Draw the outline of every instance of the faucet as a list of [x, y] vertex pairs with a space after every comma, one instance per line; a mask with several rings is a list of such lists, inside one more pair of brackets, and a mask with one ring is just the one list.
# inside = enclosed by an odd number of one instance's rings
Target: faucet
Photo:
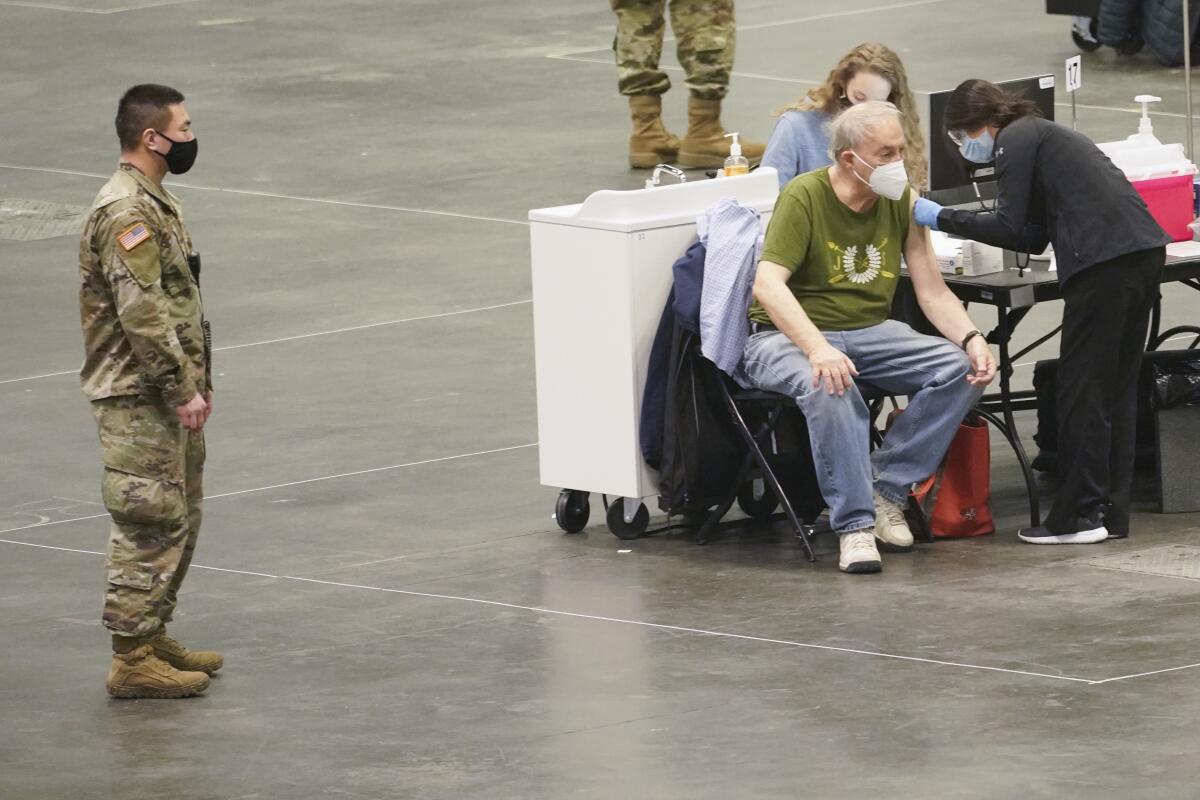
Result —
[[661, 175], [664, 172], [671, 174], [681, 183], [687, 182], [687, 176], [683, 171], [667, 164], [658, 164], [654, 169], [652, 175], [645, 182], [645, 188], [649, 189], [660, 185]]

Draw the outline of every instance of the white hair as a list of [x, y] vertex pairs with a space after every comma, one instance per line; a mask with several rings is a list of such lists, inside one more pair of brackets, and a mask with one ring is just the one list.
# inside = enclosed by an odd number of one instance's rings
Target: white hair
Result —
[[889, 120], [893, 120], [900, 124], [902, 114], [896, 106], [886, 101], [868, 101], [850, 107], [842, 112], [829, 124], [829, 155], [835, 163], [842, 153], [856, 148], [872, 137], [882, 124]]

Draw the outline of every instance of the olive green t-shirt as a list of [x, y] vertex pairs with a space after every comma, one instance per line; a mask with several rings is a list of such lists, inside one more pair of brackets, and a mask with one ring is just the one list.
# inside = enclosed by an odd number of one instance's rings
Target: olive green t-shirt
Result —
[[[826, 167], [794, 178], [779, 195], [766, 235], [760, 259], [776, 263], [792, 271], [787, 284], [815, 326], [822, 331], [854, 330], [871, 326], [887, 320], [900, 271], [901, 258], [910, 218], [909, 188], [898, 202], [879, 197], [874, 206], [864, 213], [854, 212], [836, 197]], [[757, 301], [750, 307], [750, 318], [755, 322], [771, 323], [766, 311]]]

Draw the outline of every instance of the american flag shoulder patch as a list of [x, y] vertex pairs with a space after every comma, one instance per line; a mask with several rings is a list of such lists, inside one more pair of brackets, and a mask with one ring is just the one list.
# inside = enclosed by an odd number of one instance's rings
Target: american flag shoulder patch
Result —
[[150, 238], [150, 232], [144, 223], [138, 223], [128, 228], [118, 235], [117, 240], [124, 250], [128, 252]]

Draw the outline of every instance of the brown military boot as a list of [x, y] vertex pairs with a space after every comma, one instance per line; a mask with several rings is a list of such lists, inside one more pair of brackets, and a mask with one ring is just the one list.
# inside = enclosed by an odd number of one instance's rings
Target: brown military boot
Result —
[[190, 697], [203, 693], [209, 686], [209, 677], [202, 672], [180, 671], [155, 656], [153, 649], [149, 644], [142, 644], [127, 652], [119, 652], [116, 645], [106, 684], [108, 694], [116, 698], [143, 698], [172, 699]]
[[661, 95], [634, 95], [629, 97], [633, 129], [629, 142], [629, 157], [631, 168], [652, 168], [660, 163], [670, 163], [674, 161], [678, 153], [680, 142], [679, 138], [668, 132], [663, 125], [661, 119]]
[[149, 642], [154, 651], [154, 655], [178, 670], [185, 671], [196, 671], [211, 675], [223, 666], [223, 658], [221, 654], [213, 651], [192, 651], [179, 642], [168, 635], [164, 629]]
[[[679, 165], [689, 168], [721, 168], [730, 153], [731, 138], [725, 138], [726, 131], [720, 120], [721, 101], [689, 97], [688, 113], [689, 127], [679, 146]], [[761, 161], [766, 145], [747, 141], [739, 136], [743, 156], [751, 162]]]

